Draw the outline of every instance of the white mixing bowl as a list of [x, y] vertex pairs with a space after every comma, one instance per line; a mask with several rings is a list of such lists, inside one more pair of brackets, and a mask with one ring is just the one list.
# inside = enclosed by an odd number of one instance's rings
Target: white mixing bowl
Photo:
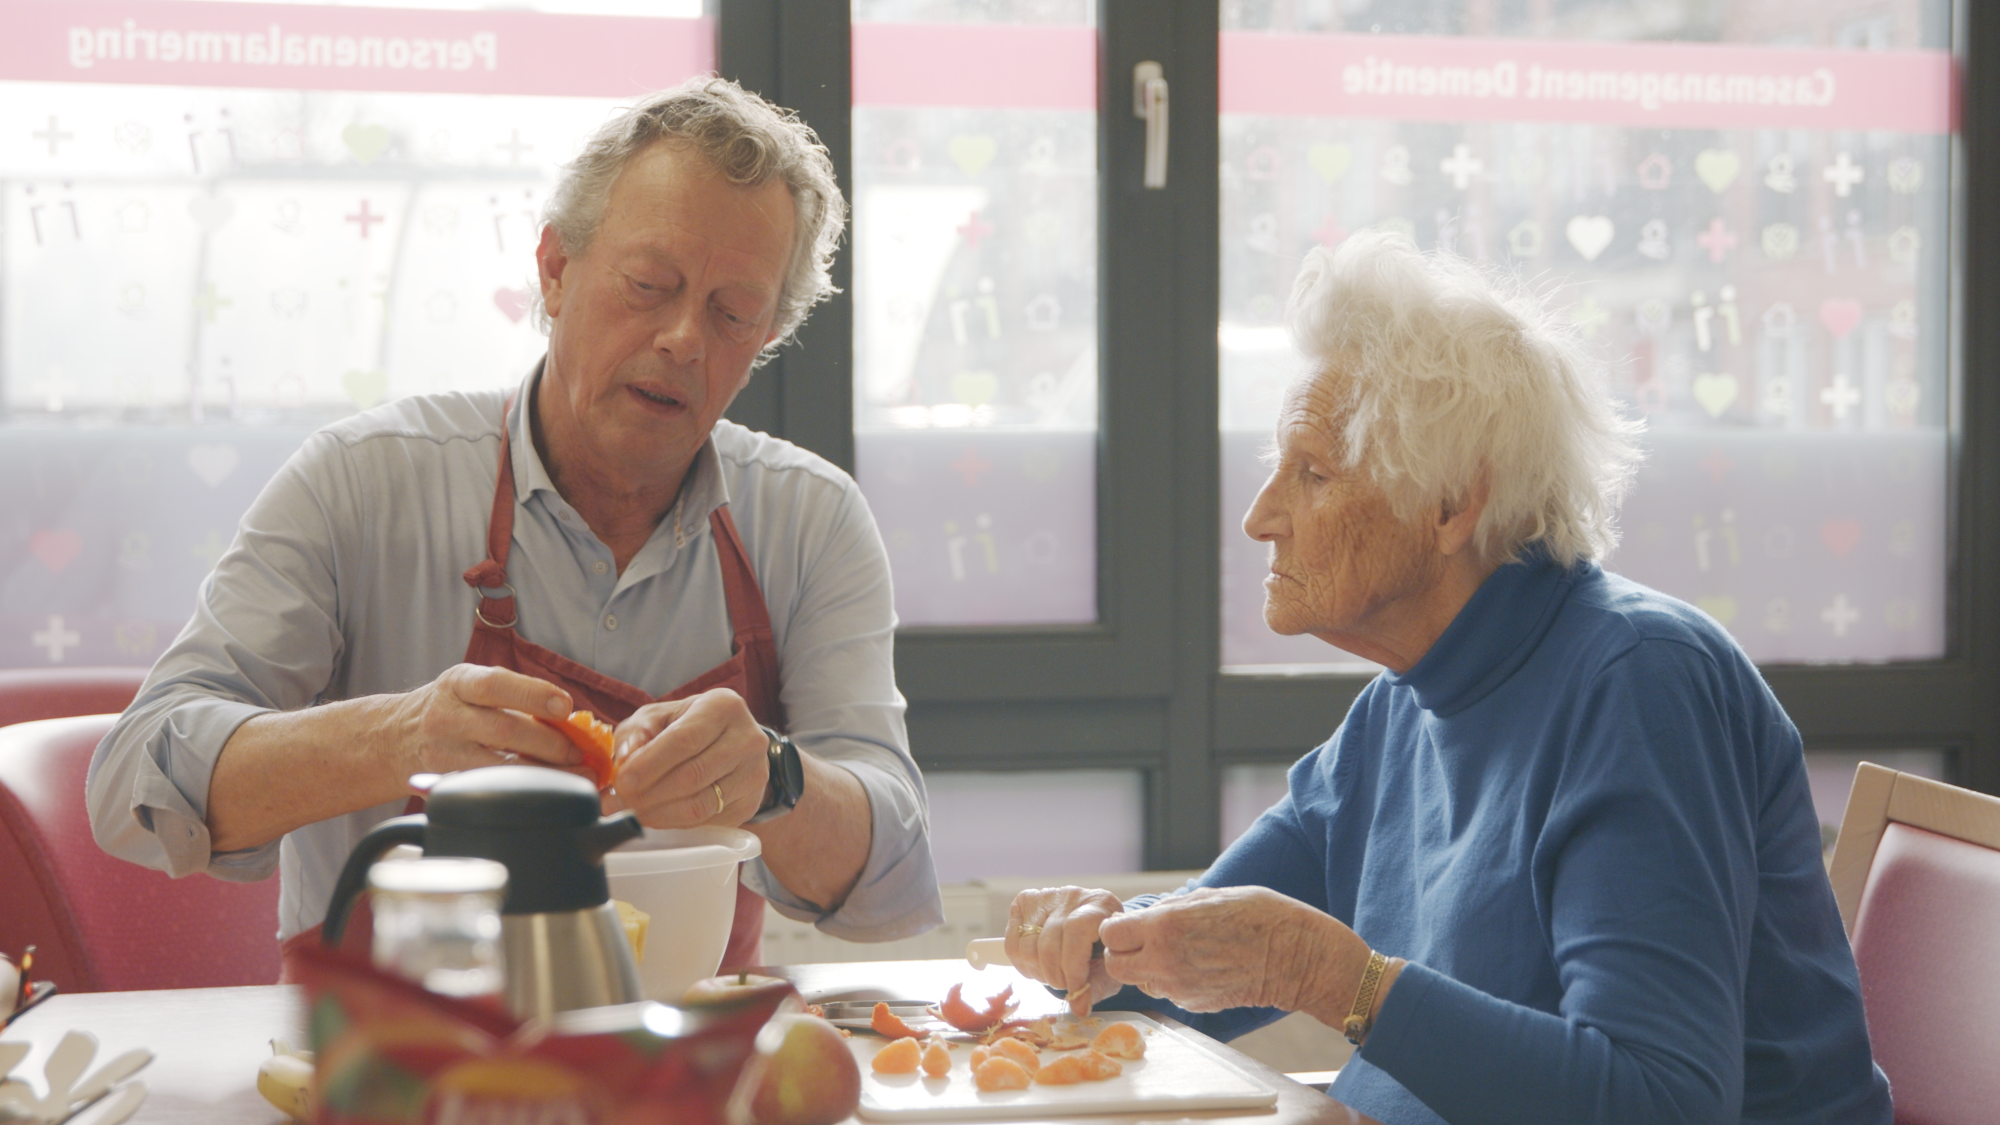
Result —
[[649, 999], [677, 1003], [691, 983], [715, 974], [725, 951], [734, 918], [739, 864], [761, 854], [761, 841], [753, 833], [737, 828], [703, 827], [673, 830], [647, 829], [644, 835], [604, 856], [612, 897], [627, 902], [650, 916], [644, 956], [638, 965], [643, 994]]

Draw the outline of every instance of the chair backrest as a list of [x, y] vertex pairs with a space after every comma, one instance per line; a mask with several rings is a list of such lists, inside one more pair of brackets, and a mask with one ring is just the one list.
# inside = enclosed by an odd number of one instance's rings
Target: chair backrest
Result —
[[1874, 1054], [1889, 1078], [1897, 1125], [1963, 1125], [1992, 1122], [2000, 1111], [2000, 921], [2000, 799], [1865, 763], [1859, 766], [1830, 867], [1836, 898], [1855, 953]]
[[60, 668], [0, 670], [0, 726], [45, 719], [122, 712], [131, 704], [150, 669], [143, 667], [68, 667]]
[[277, 982], [281, 965], [276, 937], [278, 880], [233, 884], [199, 874], [178, 880], [105, 854], [95, 843], [85, 809], [84, 782], [93, 751], [117, 717], [109, 714], [21, 723], [0, 728], [0, 948], [17, 954], [28, 943], [38, 946], [34, 976], [55, 981], [63, 991], [78, 992], [264, 984]]

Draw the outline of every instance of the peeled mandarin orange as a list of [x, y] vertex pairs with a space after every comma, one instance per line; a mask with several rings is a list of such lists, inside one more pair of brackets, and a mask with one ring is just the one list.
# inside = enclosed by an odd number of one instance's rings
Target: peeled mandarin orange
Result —
[[975, 1085], [979, 1090], [989, 1092], [1013, 1089], [1027, 1089], [1032, 1079], [1026, 1070], [1009, 1058], [994, 1056], [985, 1060], [974, 1072]]
[[1129, 1023], [1118, 1022], [1106, 1026], [1090, 1044], [1091, 1048], [1107, 1056], [1134, 1060], [1143, 1058], [1145, 1051], [1145, 1043], [1138, 1029]]
[[1040, 1052], [1031, 1045], [1014, 1038], [1005, 1038], [995, 1041], [991, 1046], [992, 1056], [1012, 1059], [1032, 1076], [1041, 1066]]
[[615, 778], [613, 755], [613, 727], [588, 710], [576, 710], [563, 720], [538, 718], [564, 735], [581, 753], [584, 765], [589, 771], [599, 790], [609, 789]]
[[874, 1057], [871, 1064], [873, 1071], [882, 1074], [913, 1074], [918, 1068], [921, 1053], [917, 1039], [902, 1038], [894, 1040], [879, 1051]]

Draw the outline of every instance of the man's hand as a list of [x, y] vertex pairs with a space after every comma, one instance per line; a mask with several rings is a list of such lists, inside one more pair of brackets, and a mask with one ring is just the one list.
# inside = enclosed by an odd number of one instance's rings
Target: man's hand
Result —
[[1007, 955], [1017, 970], [1033, 979], [1067, 990], [1071, 1011], [1079, 1016], [1087, 1014], [1093, 1002], [1117, 992], [1119, 985], [1106, 970], [1105, 961], [1091, 957], [1103, 923], [1123, 909], [1119, 898], [1107, 891], [1068, 886], [1059, 888], [1026, 890], [1017, 895], [1011, 904], [1004, 941]]
[[447, 669], [432, 682], [399, 697], [395, 726], [400, 734], [396, 768], [402, 777], [424, 772], [444, 773], [522, 760], [563, 769], [581, 767], [581, 755], [562, 734], [533, 717], [566, 718], [573, 706], [568, 693], [541, 679], [498, 667], [460, 664]]
[[448, 669], [430, 683], [404, 693], [361, 697], [293, 711], [257, 714], [239, 726], [222, 748], [210, 779], [206, 817], [213, 852], [255, 848], [298, 828], [350, 812], [408, 798], [408, 777], [418, 773], [443, 773], [521, 760], [582, 773], [581, 756], [564, 736], [532, 716], [566, 716], [573, 706], [567, 693], [545, 681], [501, 668], [463, 664]]
[[1104, 963], [1111, 976], [1196, 1013], [1251, 1006], [1306, 1012], [1337, 1028], [1351, 1005], [1369, 954], [1368, 945], [1337, 919], [1266, 887], [1204, 888], [1163, 900], [1147, 909], [1107, 919], [1098, 933], [1106, 948]]
[[613, 741], [618, 764], [616, 790], [606, 798], [606, 810], [633, 809], [646, 827], [677, 828], [705, 825], [741, 826], [762, 807], [769, 775], [768, 740], [743, 699], [731, 689], [715, 689], [687, 699], [644, 706], [617, 727]]

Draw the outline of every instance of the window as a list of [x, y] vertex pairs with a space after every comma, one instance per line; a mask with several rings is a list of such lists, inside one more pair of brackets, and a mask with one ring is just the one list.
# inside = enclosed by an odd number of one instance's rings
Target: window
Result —
[[132, 5], [130, 18], [84, 17], [56, 5], [6, 5], [13, 43], [0, 70], [5, 138], [0, 144], [0, 392], [8, 432], [0, 457], [12, 479], [33, 482], [7, 500], [20, 541], [0, 606], [0, 661], [10, 665], [150, 663], [185, 623], [192, 595], [263, 482], [317, 424], [407, 393], [513, 386], [544, 351], [536, 325], [533, 247], [551, 174], [623, 98], [713, 68], [713, 27], [695, 5], [650, 5], [641, 17], [571, 3], [562, 12], [217, 4]]
[[1314, 639], [1274, 637], [1259, 620], [1264, 552], [1233, 527], [1264, 475], [1256, 460], [1297, 360], [1277, 321], [1302, 252], [1376, 225], [1531, 279], [1605, 363], [1626, 414], [1645, 418], [1647, 461], [1620, 517], [1625, 539], [1610, 568], [1702, 607], [1761, 662], [1936, 659], [1946, 648], [1947, 458], [1952, 285], [1950, 183], [1952, 65], [1945, 3], [1910, 0], [1857, 22], [1831, 9], [1811, 15], [1793, 3], [1739, 4], [1640, 20], [1638, 5], [1603, 2], [1561, 17], [1469, 6], [1456, 13], [1382, 2], [1345, 16], [1285, 5], [1232, 5], [1222, 36], [1222, 232], [1223, 664], [1247, 672], [1338, 657]]
[[1096, 28], [1088, 5], [962, 3], [922, 5], [920, 23], [909, 5], [859, 0], [854, 12], [855, 471], [885, 537], [895, 574], [898, 619], [907, 626], [1096, 622], [1097, 262]]
[[[1370, 224], [1401, 222], [1422, 246], [1445, 245], [1524, 273], [1573, 317], [1609, 365], [1627, 409], [1646, 414], [1650, 460], [1624, 513], [1613, 567], [1722, 619], [1761, 666], [1810, 746], [1817, 792], [1829, 805], [1853, 757], [1891, 746], [1917, 755], [1895, 760], [2000, 792], [2000, 394], [1979, 374], [2000, 358], [2000, 327], [1957, 310], [1984, 308], [1999, 253], [1986, 121], [2000, 120], [2000, 85], [1965, 62], [2000, 48], [2000, 14], [1943, 0], [1414, 5], [1401, 0], [719, 0], [700, 10], [600, 0], [533, 10], [339, 8], [380, 22], [380, 67], [357, 32], [322, 31], [335, 8], [313, 4], [134, 5], [156, 57], [118, 33], [71, 40], [61, 6], [4, 3], [10, 26], [29, 30], [0, 47], [0, 666], [149, 662], [185, 620], [192, 595], [246, 504], [310, 428], [363, 402], [443, 386], [506, 385], [541, 351], [514, 256], [550, 171], [619, 97], [713, 66], [795, 109], [826, 138], [856, 209], [851, 248], [835, 266], [841, 294], [806, 324], [798, 344], [760, 372], [730, 413], [856, 470], [891, 549], [905, 628], [897, 660], [917, 755], [955, 827], [1000, 793], [1024, 830], [1095, 816], [1071, 865], [1058, 849], [1032, 861], [1047, 873], [1202, 865], [1283, 785], [1281, 769], [1335, 728], [1371, 670], [1262, 627], [1261, 553], [1237, 528], [1262, 469], [1255, 463], [1293, 359], [1276, 315], [1299, 257]], [[1134, 67], [1159, 62], [1172, 90], [1167, 185], [1141, 183], [1146, 131], [1130, 108]], [[390, 42], [497, 36], [492, 77], [391, 66]], [[235, 30], [241, 59], [277, 23], [280, 64], [158, 58], [165, 30]], [[356, 35], [355, 62], [325, 81], [268, 77], [282, 68], [288, 35]], [[588, 42], [647, 57], [631, 87], [594, 85], [617, 70], [561, 54]], [[559, 64], [510, 86], [523, 27]], [[1719, 118], [1706, 74], [1751, 76]], [[1969, 136], [1939, 98], [1955, 79]], [[940, 834], [964, 873], [982, 860]]]

